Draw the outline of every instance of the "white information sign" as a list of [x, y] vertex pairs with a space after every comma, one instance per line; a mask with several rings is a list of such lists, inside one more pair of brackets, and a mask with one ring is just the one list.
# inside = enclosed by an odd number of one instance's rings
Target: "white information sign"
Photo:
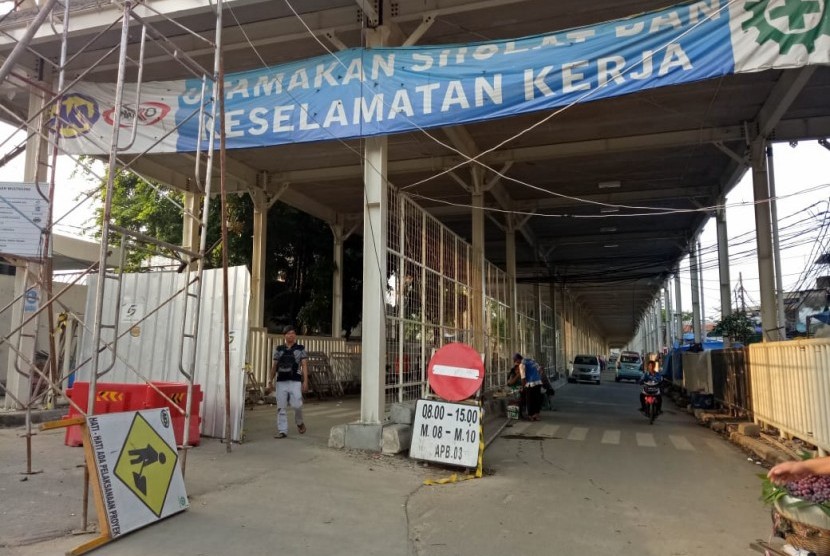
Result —
[[41, 233], [47, 217], [47, 203], [33, 184], [0, 182], [0, 253], [30, 258], [41, 256]]
[[480, 425], [482, 416], [480, 407], [472, 405], [422, 399], [417, 401], [410, 453], [412, 458], [471, 468], [477, 466], [478, 462]]
[[89, 417], [87, 423], [98, 473], [110, 534], [115, 538], [186, 509], [189, 505], [180, 468], [169, 408], [131, 412], [113, 413]]

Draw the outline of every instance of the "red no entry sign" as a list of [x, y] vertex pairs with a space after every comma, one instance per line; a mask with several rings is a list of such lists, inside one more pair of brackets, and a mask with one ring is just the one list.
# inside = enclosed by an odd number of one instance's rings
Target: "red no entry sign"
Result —
[[484, 366], [480, 354], [468, 345], [460, 343], [450, 343], [439, 349], [430, 360], [428, 367], [428, 380], [431, 387], [443, 399], [454, 402], [464, 400], [472, 396], [482, 386], [484, 374]]

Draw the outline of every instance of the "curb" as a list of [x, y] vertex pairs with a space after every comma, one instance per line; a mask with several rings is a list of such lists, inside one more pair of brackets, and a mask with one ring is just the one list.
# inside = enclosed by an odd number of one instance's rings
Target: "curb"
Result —
[[[26, 423], [26, 411], [15, 410], [14, 411], [0, 412], [0, 428], [11, 428], [24, 426]], [[35, 424], [52, 421], [59, 420], [68, 412], [65, 408], [59, 408], [49, 410], [37, 409], [31, 411], [31, 422]]]
[[752, 423], [745, 420], [736, 420], [726, 415], [697, 409], [690, 412], [701, 426], [706, 426], [732, 443], [749, 452], [769, 466], [773, 466], [779, 463], [794, 459], [787, 451], [775, 447], [755, 437], [743, 434], [736, 430], [731, 432], [727, 428], [727, 424], [742, 423]]

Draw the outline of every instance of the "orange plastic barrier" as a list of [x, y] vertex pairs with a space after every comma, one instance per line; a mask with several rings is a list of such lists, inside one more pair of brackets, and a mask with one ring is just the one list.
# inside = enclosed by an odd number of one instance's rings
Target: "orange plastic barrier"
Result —
[[[178, 445], [182, 445], [185, 419], [183, 411], [186, 407], [187, 383], [157, 382], [151, 383], [175, 403], [172, 403], [163, 397], [153, 388], [147, 384], [103, 383], [98, 382], [96, 386], [95, 414], [100, 414], [168, 407], [170, 411], [174, 434]], [[200, 428], [201, 420], [199, 413], [203, 394], [199, 385], [194, 385], [188, 444], [196, 447], [200, 442]], [[77, 381], [66, 391], [66, 395], [82, 408], [88, 407], [89, 383]], [[65, 444], [69, 446], [82, 446], [82, 439], [80, 427], [72, 426], [66, 428]], [[70, 404], [69, 413], [64, 419], [74, 418], [80, 416], [79, 412]]]

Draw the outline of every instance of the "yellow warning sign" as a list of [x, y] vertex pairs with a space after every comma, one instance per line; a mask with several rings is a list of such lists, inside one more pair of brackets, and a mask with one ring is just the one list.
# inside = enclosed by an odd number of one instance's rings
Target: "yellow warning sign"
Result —
[[[176, 468], [177, 454], [139, 413], [136, 413], [115, 467], [114, 473], [124, 484], [133, 493], [159, 518], [161, 515], [173, 475]], [[162, 417], [167, 417], [166, 412]]]

